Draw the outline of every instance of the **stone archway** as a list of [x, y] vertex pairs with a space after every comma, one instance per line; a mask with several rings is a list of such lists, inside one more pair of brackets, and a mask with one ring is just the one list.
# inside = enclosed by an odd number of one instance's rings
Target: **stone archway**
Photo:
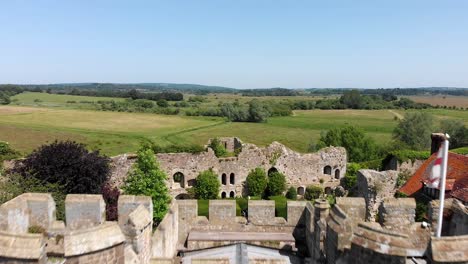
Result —
[[233, 191], [231, 191], [229, 195], [230, 198], [234, 198], [235, 196], [235, 192]]
[[297, 194], [300, 195], [304, 195], [305, 192], [305, 188], [301, 186], [297, 188]]
[[323, 174], [332, 175], [332, 170], [331, 166], [325, 166], [323, 170]]
[[335, 179], [340, 179], [340, 170], [338, 169], [336, 169], [334, 173], [335, 177]]
[[173, 175], [173, 179], [174, 183], [179, 183], [181, 188], [185, 188], [185, 183], [184, 174], [181, 172], [177, 172]]
[[226, 192], [222, 192], [221, 194], [221, 198], [224, 199], [226, 198]]

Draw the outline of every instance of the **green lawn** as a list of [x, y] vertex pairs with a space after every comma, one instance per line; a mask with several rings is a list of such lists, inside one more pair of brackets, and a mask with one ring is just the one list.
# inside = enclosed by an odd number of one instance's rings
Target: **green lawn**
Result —
[[[12, 105], [30, 106], [49, 107], [54, 107], [82, 109], [93, 109], [89, 102], [106, 101], [122, 101], [126, 99], [122, 98], [100, 97], [68, 95], [50, 94], [46, 93], [28, 92], [24, 92], [14, 96], [11, 98], [13, 101]], [[75, 103], [70, 103], [71, 101], [75, 101]]]

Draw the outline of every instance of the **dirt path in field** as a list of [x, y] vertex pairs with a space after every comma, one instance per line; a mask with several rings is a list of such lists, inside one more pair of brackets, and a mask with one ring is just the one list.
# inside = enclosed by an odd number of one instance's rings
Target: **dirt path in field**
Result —
[[392, 110], [387, 110], [394, 115], [399, 119], [400, 119], [400, 120], [404, 118], [402, 115]]

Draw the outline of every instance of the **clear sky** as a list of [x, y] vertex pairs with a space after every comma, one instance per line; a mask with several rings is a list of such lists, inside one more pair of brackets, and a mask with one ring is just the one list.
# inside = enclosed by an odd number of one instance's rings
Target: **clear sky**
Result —
[[399, 87], [444, 86], [468, 87], [468, 1], [441, 0], [337, 1], [209, 0], [189, 1], [169, 0], [165, 1], [67, 0], [48, 1], [38, 0], [0, 0], [0, 83], [149, 82], [193, 83], [243, 88], [285, 87], [294, 88], [319, 87]]

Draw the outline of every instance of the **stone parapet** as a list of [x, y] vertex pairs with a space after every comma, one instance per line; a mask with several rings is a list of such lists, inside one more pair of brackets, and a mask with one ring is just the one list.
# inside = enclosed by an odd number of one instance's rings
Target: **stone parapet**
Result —
[[151, 253], [152, 257], [165, 258], [173, 258], [177, 255], [179, 235], [179, 218], [180, 220], [179, 211], [180, 213], [179, 206], [178, 202], [173, 201], [168, 212], [159, 225], [152, 236]]
[[26, 233], [31, 225], [46, 229], [50, 227], [55, 220], [55, 202], [50, 194], [42, 193], [24, 193], [9, 201], [1, 205], [0, 206], [0, 230], [3, 230], [15, 233]]
[[101, 195], [68, 194], [66, 198], [65, 203], [65, 214], [66, 218], [67, 228], [74, 229], [87, 228], [103, 224], [106, 219], [105, 203]]
[[22, 260], [33, 262], [41, 263], [41, 261], [45, 261], [46, 256], [46, 252], [45, 248], [46, 244], [43, 234], [25, 234], [11, 233], [0, 231], [0, 262], [6, 261], [6, 263], [14, 263], [15, 260]]
[[379, 221], [385, 228], [390, 229], [399, 229], [404, 228], [415, 223], [416, 209], [416, 203], [414, 198], [387, 198], [383, 200], [383, 201], [379, 209]]
[[64, 237], [64, 256], [67, 257], [77, 256], [106, 249], [121, 244], [125, 241], [125, 237], [119, 226], [116, 222], [106, 222], [100, 225], [88, 228], [84, 228], [67, 232]]
[[223, 225], [235, 223], [236, 215], [236, 201], [234, 200], [210, 200], [209, 203], [209, 220], [211, 224], [225, 224]]
[[275, 218], [275, 202], [271, 200], [249, 200], [248, 203], [248, 209], [249, 215], [248, 213], [248, 218], [251, 223], [255, 225], [269, 225], [273, 224], [271, 220]]
[[306, 201], [287, 201], [287, 225], [297, 227], [304, 227], [305, 225], [305, 209], [308, 202]]
[[461, 236], [457, 236], [443, 237], [438, 238], [434, 237], [431, 237], [430, 247], [432, 263], [438, 264], [459, 263], [468, 263], [468, 235]]

